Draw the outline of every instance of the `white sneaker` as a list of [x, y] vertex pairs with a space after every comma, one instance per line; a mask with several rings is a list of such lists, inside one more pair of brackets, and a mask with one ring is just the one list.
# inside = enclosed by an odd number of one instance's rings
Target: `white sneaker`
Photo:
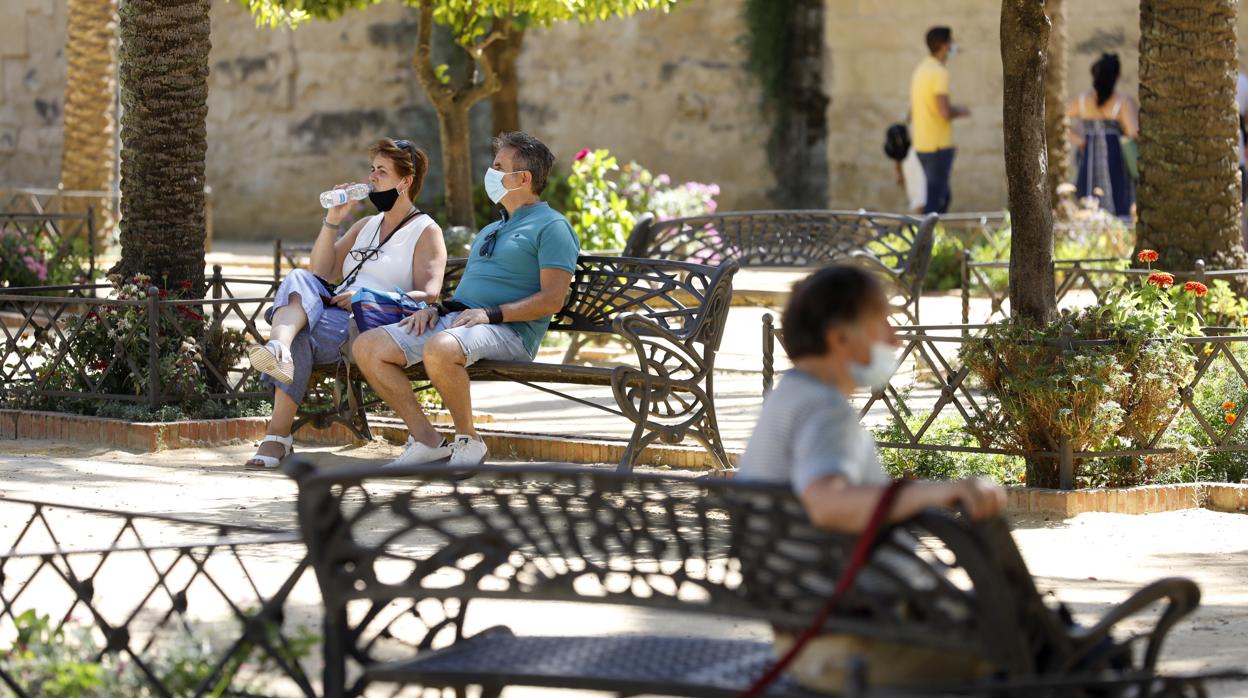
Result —
[[443, 438], [441, 446], [432, 447], [420, 442], [409, 436], [405, 449], [399, 458], [389, 463], [385, 467], [396, 467], [426, 464], [446, 459], [452, 455], [452, 448]]
[[451, 447], [450, 467], [454, 468], [465, 467], [476, 467], [481, 465], [488, 454], [488, 448], [483, 440], [464, 435], [457, 435]]
[[293, 382], [294, 365], [288, 349], [274, 339], [263, 345], [253, 345], [249, 348], [248, 355], [252, 367], [256, 370], [270, 376], [280, 383], [289, 384]]

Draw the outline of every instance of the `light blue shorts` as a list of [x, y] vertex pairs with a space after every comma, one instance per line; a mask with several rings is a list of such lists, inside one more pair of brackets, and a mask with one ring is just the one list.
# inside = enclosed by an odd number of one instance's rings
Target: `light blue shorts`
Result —
[[422, 361], [424, 345], [434, 336], [446, 332], [458, 341], [466, 357], [466, 366], [484, 359], [506, 361], [527, 362], [533, 360], [516, 330], [505, 324], [487, 324], [468, 327], [450, 328], [459, 313], [453, 312], [439, 318], [434, 327], [418, 335], [397, 324], [382, 326], [404, 353], [407, 367]]

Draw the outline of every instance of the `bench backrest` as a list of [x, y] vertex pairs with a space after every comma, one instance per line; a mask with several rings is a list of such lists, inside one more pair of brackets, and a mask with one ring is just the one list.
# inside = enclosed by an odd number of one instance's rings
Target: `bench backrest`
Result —
[[624, 251], [625, 256], [690, 261], [705, 264], [718, 264], [725, 260], [734, 260], [743, 266], [788, 267], [813, 267], [836, 263], [858, 263], [879, 272], [905, 296], [907, 304], [917, 304], [932, 253], [937, 216], [933, 214], [921, 219], [910, 216], [860, 211], [780, 210], [735, 212], [659, 221], [648, 215], [642, 217], [631, 233]]
[[[731, 297], [732, 279], [738, 268], [736, 262], [726, 261], [714, 266], [675, 261], [587, 255], [580, 255], [564, 308], [553, 319], [549, 329], [556, 331], [581, 332], [613, 332], [616, 319], [628, 314], [642, 315], [682, 339], [690, 339], [718, 346]], [[452, 298], [465, 269], [466, 259], [458, 258], [447, 261], [442, 298]]]
[[[331, 617], [342, 617], [341, 636], [355, 638], [356, 652], [367, 654], [369, 638], [394, 631], [386, 609], [433, 600], [460, 615], [446, 623], [459, 624], [468, 599], [483, 598], [620, 604], [750, 618], [801, 630], [823, 604], [848, 559], [854, 539], [813, 529], [789, 488], [656, 476], [624, 476], [589, 468], [484, 467], [472, 483], [446, 483], [444, 469], [418, 467], [393, 472], [405, 486], [387, 492], [375, 469], [319, 469], [296, 461], [288, 470], [299, 482], [299, 521]], [[825, 629], [964, 651], [982, 656], [1002, 668], [1026, 673], [1036, 643], [1035, 628], [1020, 632], [1024, 594], [1039, 599], [1003, 522], [975, 529], [944, 514], [924, 514], [896, 529], [877, 552], [859, 582]], [[426, 647], [447, 627], [431, 623], [430, 637], [408, 637], [407, 642]], [[1011, 579], [1001, 572], [997, 559], [1013, 560], [1022, 577]], [[348, 628], [347, 617], [367, 619]], [[1003, 545], [1015, 553], [995, 555]]]

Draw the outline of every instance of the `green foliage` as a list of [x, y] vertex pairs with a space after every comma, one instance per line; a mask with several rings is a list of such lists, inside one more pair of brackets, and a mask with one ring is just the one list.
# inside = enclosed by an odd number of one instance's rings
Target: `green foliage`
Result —
[[622, 249], [636, 221], [637, 212], [630, 210], [629, 203], [622, 194], [616, 176], [620, 169], [615, 158], [605, 150], [597, 150], [577, 160], [568, 179], [571, 195], [571, 206], [565, 213], [580, 239], [582, 248], [586, 250]]
[[[987, 478], [1004, 485], [1021, 483], [1024, 469], [1020, 458], [999, 455], [941, 450], [929, 450], [882, 447], [879, 452], [881, 462], [890, 478], [934, 480], [951, 480], [978, 477]], [[923, 444], [972, 447], [979, 445], [973, 434], [967, 431], [961, 419], [951, 414], [936, 419], [923, 435]], [[903, 395], [896, 405], [904, 418], [905, 428], [895, 418], [872, 430], [874, 439], [881, 443], [905, 443], [909, 441], [907, 430], [915, 434], [926, 421], [928, 415], [911, 412]]]
[[[1134, 243], [1131, 229], [1119, 219], [1096, 207], [1092, 208], [1072, 204], [1060, 223], [1055, 224], [1054, 259], [1059, 260], [1096, 259], [1114, 259], [1123, 261], [1098, 263], [1097, 268], [1127, 268]], [[1012, 225], [1007, 214], [1002, 226], [985, 234], [982, 230], [936, 227], [933, 256], [925, 282], [925, 290], [939, 291], [961, 288], [960, 268], [962, 251], [969, 250], [973, 262], [1004, 262], [1010, 259]], [[1008, 269], [981, 269], [992, 291], [1000, 293], [1008, 290]], [[972, 288], [982, 285], [982, 281], [972, 278]]]
[[640, 215], [646, 212], [652, 213], [660, 220], [701, 215], [714, 212], [717, 208], [718, 185], [690, 181], [673, 186], [667, 174], [655, 175], [634, 161], [623, 166], [605, 149], [580, 151], [573, 164], [571, 173], [557, 191], [566, 185], [567, 197], [562, 209], [580, 238], [583, 250], [621, 250]]
[[759, 82], [764, 106], [784, 112], [789, 106], [793, 92], [791, 62], [791, 50], [794, 14], [799, 3], [795, 0], [746, 0], [743, 10], [743, 17], [747, 30], [742, 38], [747, 53], [746, 66]]
[[84, 237], [67, 241], [63, 249], [58, 249], [57, 241], [50, 236], [17, 228], [0, 227], [0, 287], [22, 287], [46, 285], [64, 285], [80, 282], [86, 271], [89, 252], [89, 243]]
[[[1002, 321], [963, 348], [962, 358], [1000, 406], [1000, 421], [981, 425], [977, 435], [984, 443], [1022, 452], [1052, 452], [1058, 450], [1060, 438], [1066, 436], [1075, 452], [1147, 448], [1180, 404], [1178, 387], [1191, 381], [1195, 359], [1182, 337], [1200, 333], [1192, 296], [1184, 291], [1144, 284], [1137, 288], [1117, 290], [1101, 305], [1065, 313], [1055, 322], [1037, 328]], [[1075, 474], [1081, 485], [1122, 486], [1155, 482], [1162, 471], [1172, 469], [1179, 458], [1154, 458], [1143, 465], [1126, 461], [1129, 468], [1106, 469], [1106, 464], [1091, 464], [1101, 470], [1081, 468]], [[1029, 484], [1051, 487], [1057, 484], [1057, 462], [1051, 459], [1030, 463]], [[1074, 330], [1069, 339], [1076, 341], [1099, 340], [1069, 349], [1064, 346], [1063, 328]]]
[[[204, 307], [191, 304], [167, 304], [172, 300], [185, 300], [190, 284], [185, 282], [178, 288], [158, 292], [166, 304], [158, 305], [157, 367], [163, 406], [153, 413], [146, 405], [109, 403], [87, 398], [37, 396], [30, 384], [17, 385], [0, 402], [14, 407], [48, 409], [131, 419], [210, 418], [264, 413], [267, 408], [260, 401], [221, 403], [209, 399], [209, 393], [225, 391], [226, 386], [207, 366], [216, 366], [223, 374], [241, 363], [250, 340], [242, 330], [219, 326], [201, 314]], [[63, 342], [37, 341], [32, 337], [21, 339], [16, 349], [26, 365], [43, 367], [39, 376], [41, 390], [143, 396], [151, 384], [149, 309], [144, 301], [151, 278], [140, 274], [128, 280], [112, 275], [112, 299], [120, 302], [95, 305], [80, 322], [70, 322]], [[261, 389], [255, 377], [244, 389], [250, 393]], [[62, 352], [73, 359], [63, 361]]]
[[[28, 609], [15, 618], [17, 636], [12, 646], [0, 654], [0, 667], [33, 695], [49, 698], [100, 698], [116, 696], [143, 698], [160, 695], [150, 686], [142, 668], [120, 655], [105, 652], [89, 628], [73, 625], [54, 625], [48, 616]], [[193, 695], [218, 696], [261, 693], [265, 687], [264, 674], [278, 671], [279, 665], [251, 641], [243, 642], [227, 660], [216, 683], [203, 694], [196, 693], [197, 686], [212, 674], [221, 657], [209, 642], [195, 642], [189, 637], [180, 637], [175, 641], [158, 645], [144, 653], [146, 667], [176, 696]], [[289, 636], [289, 650], [278, 642], [278, 626], [271, 625], [266, 628], [272, 646], [279, 647], [284, 661], [297, 664], [310, 657], [320, 641], [317, 635], [302, 627]], [[246, 681], [235, 681], [246, 663], [249, 677]]]
[[[543, 0], [426, 0], [432, 5], [434, 21], [449, 28], [460, 45], [469, 46], [484, 39], [496, 21], [518, 21], [539, 26], [548, 26], [556, 22], [571, 21], [586, 23], [653, 9], [668, 11], [677, 0]], [[252, 12], [258, 26], [281, 27], [295, 27], [311, 19], [332, 20], [353, 9], [363, 9], [381, 0], [238, 0]], [[401, 0], [405, 5], [418, 6], [422, 4], [421, 0]]]

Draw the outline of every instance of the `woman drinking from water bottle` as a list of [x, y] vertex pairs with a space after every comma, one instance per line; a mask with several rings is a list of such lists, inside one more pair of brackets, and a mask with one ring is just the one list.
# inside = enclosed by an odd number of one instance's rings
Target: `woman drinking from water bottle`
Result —
[[382, 139], [369, 149], [371, 164], [368, 197], [381, 213], [359, 220], [343, 235], [339, 225], [356, 197], [364, 193], [358, 185], [342, 184], [322, 196], [322, 204], [337, 204], [327, 209], [312, 249], [309, 269], [294, 269], [278, 286], [273, 306], [266, 315], [271, 323], [270, 341], [250, 347], [249, 356], [252, 366], [263, 374], [263, 382], [276, 388], [272, 417], [257, 453], [245, 464], [248, 469], [275, 468], [292, 450], [291, 430], [297, 409], [305, 395], [313, 364], [337, 362], [348, 339], [352, 295], [359, 289], [400, 290], [416, 302], [434, 302], [440, 292], [447, 255], [441, 229], [429, 216], [419, 211], [414, 204], [429, 165], [426, 153], [405, 140]]

